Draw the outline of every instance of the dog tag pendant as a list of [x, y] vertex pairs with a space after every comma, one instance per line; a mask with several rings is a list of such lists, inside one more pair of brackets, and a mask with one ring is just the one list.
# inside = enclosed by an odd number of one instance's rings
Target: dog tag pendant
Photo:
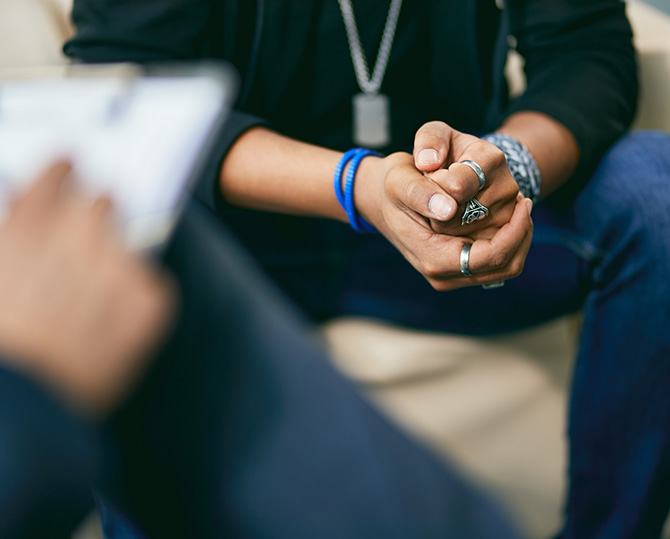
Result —
[[390, 142], [390, 100], [385, 94], [359, 93], [353, 96], [353, 136], [355, 144], [368, 148], [381, 148], [387, 146]]

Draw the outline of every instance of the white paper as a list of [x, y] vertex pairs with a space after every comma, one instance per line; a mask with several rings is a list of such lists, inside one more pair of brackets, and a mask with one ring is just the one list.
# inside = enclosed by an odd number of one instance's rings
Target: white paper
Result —
[[138, 248], [150, 246], [166, 234], [179, 208], [184, 188], [206, 142], [228, 99], [227, 88], [218, 80], [204, 77], [160, 77], [125, 79], [108, 78], [47, 80], [19, 80], [0, 82], [0, 220], [4, 214], [12, 194], [24, 188], [51, 162], [59, 158], [69, 158], [74, 166], [74, 176], [90, 195], [110, 195], [119, 216], [122, 230], [129, 245]]

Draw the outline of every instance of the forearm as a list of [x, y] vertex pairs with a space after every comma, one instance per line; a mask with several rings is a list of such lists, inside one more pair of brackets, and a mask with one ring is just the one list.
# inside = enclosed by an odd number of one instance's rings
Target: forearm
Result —
[[534, 158], [540, 170], [542, 177], [542, 183], [541, 198], [545, 197], [557, 189], [570, 178], [577, 168], [580, 158], [580, 151], [574, 136], [565, 126], [548, 116], [538, 112], [524, 111], [511, 114], [497, 130], [502, 133], [511, 136], [526, 146]]
[[[347, 222], [347, 217], [337, 200], [333, 187], [333, 175], [342, 153], [291, 139], [265, 128], [260, 127], [251, 129], [241, 136], [228, 153], [222, 167], [220, 178], [220, 187], [224, 197], [230, 203], [244, 207], [290, 214], [325, 217]], [[368, 195], [360, 186], [367, 184], [367, 180], [373, 172], [374, 164], [379, 158], [365, 158], [357, 173], [355, 197], [358, 205], [363, 205]]]

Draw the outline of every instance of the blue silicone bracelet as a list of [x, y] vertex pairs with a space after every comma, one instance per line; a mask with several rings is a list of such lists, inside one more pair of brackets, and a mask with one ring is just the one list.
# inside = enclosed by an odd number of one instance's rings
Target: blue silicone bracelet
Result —
[[368, 232], [376, 232], [376, 229], [357, 214], [354, 202], [354, 181], [359, 165], [364, 158], [370, 156], [379, 156], [380, 154], [371, 150], [365, 149], [358, 149], [352, 159], [346, 175], [344, 189], [344, 208], [347, 214], [351, 227], [359, 233]]
[[338, 201], [343, 208], [345, 207], [345, 198], [342, 183], [342, 177], [344, 168], [347, 164], [356, 154], [358, 152], [362, 150], [361, 148], [354, 148], [345, 153], [337, 164], [334, 175], [334, 190]]

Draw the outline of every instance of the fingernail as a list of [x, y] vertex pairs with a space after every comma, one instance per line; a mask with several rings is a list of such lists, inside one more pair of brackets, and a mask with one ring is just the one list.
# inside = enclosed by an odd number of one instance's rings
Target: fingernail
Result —
[[530, 217], [533, 207], [533, 201], [530, 199], [526, 199], [526, 207], [529, 215]]
[[438, 163], [438, 152], [433, 149], [424, 149], [419, 152], [417, 156], [417, 160], [418, 164], [423, 165], [429, 165]]
[[443, 194], [436, 193], [430, 197], [428, 206], [430, 210], [438, 219], [443, 220], [449, 219], [453, 214], [455, 208], [452, 200]]

